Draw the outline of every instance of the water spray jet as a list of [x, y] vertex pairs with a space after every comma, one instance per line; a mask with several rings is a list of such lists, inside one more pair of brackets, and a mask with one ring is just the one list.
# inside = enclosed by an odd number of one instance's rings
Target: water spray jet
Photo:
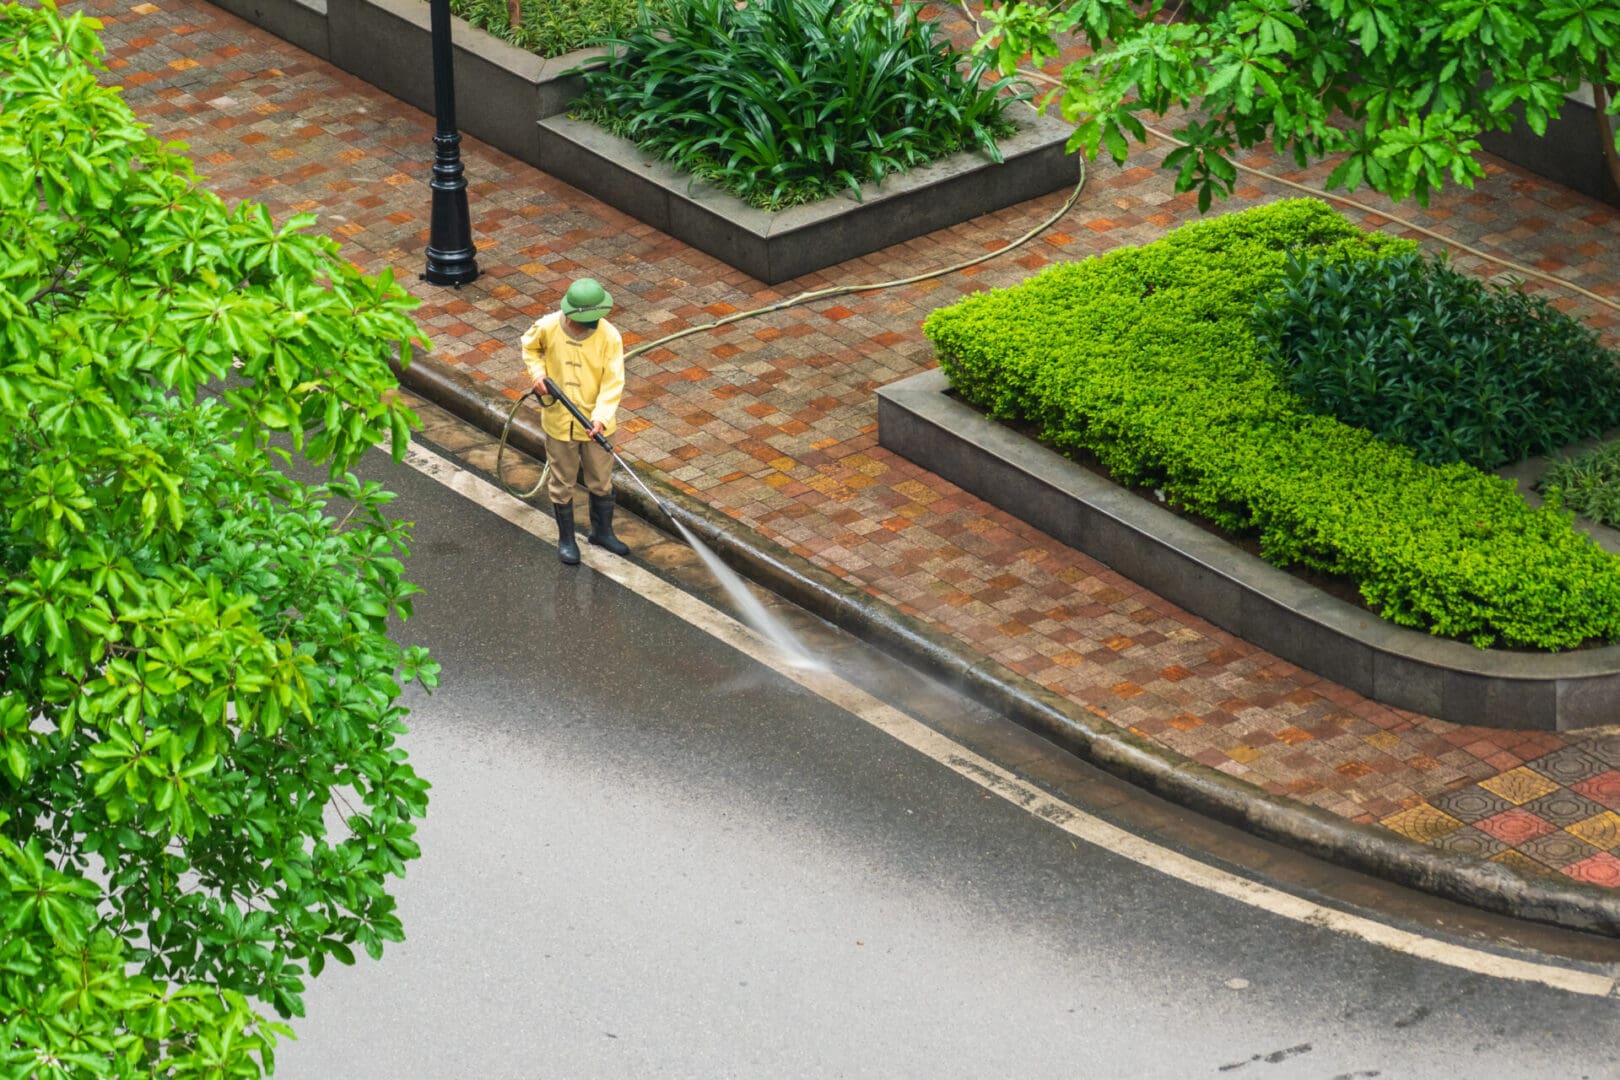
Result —
[[565, 408], [599, 446], [606, 450], [674, 526], [731, 598], [745, 622], [774, 645], [801, 669], [824, 671], [827, 666], [811, 654], [797, 636], [772, 614], [736, 573], [728, 566], [677, 517], [672, 508], [656, 495], [615, 449], [603, 433], [593, 431], [591, 422], [548, 376], [544, 376], [539, 384], [528, 393], [544, 403], [542, 396], [552, 398]]

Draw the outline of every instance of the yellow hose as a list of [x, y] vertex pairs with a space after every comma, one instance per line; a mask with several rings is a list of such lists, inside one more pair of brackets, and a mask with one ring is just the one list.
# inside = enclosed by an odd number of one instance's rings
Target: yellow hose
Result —
[[[851, 293], [881, 290], [915, 283], [962, 270], [1013, 251], [1056, 224], [1074, 206], [1085, 186], [1086, 172], [1084, 158], [1077, 156], [1079, 175], [1076, 185], [1058, 211], [1005, 247], [951, 265], [908, 277], [875, 283], [839, 285], [800, 293], [790, 298], [757, 308], [733, 313], [710, 323], [689, 327], [638, 345], [624, 354], [626, 360], [688, 335], [717, 328], [746, 319], [793, 307], [812, 301]], [[498, 445], [495, 472], [497, 480], [508, 493], [523, 499], [531, 498], [541, 490], [548, 476], [544, 470], [539, 481], [529, 492], [520, 492], [506, 484], [502, 465], [511, 425], [525, 397], [519, 397], [508, 412]]]

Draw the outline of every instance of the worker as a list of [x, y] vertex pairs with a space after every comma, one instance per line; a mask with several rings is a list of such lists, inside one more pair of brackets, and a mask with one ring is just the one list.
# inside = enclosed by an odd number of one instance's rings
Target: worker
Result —
[[[573, 503], [575, 484], [581, 473], [588, 494], [591, 525], [587, 542], [623, 557], [630, 549], [612, 532], [615, 501], [611, 482], [612, 454], [593, 439], [614, 433], [617, 414], [625, 383], [622, 336], [605, 317], [614, 305], [611, 296], [596, 280], [584, 278], [574, 281], [564, 293], [559, 310], [540, 317], [522, 337], [522, 356], [542, 408], [542, 424], [549, 475], [546, 489], [558, 528], [558, 553], [562, 564], [576, 565], [580, 558], [575, 538]], [[589, 428], [582, 427], [559, 400], [546, 393], [542, 380], [548, 377], [589, 420]]]

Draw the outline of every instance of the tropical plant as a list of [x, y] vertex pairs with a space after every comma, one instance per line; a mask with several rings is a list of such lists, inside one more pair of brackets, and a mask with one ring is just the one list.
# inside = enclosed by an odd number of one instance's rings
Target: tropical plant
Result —
[[774, 210], [849, 190], [859, 199], [861, 184], [972, 147], [1000, 162], [996, 140], [1016, 130], [1007, 110], [1019, 97], [1010, 78], [981, 82], [989, 67], [987, 58], [968, 63], [912, 3], [893, 8], [883, 0], [683, 0], [667, 18], [647, 14], [609, 45], [613, 57], [606, 66], [586, 72], [584, 92], [571, 113], [637, 143], [695, 177], [713, 182], [756, 206]]
[[1360, 258], [1326, 262], [1301, 256], [1290, 258], [1278, 287], [1261, 299], [1251, 318], [1259, 352], [1307, 407], [1411, 448], [1421, 460], [1437, 465], [1461, 460], [1486, 471], [1599, 434], [1620, 420], [1620, 356], [1602, 347], [1596, 332], [1552, 307], [1544, 298], [1523, 293], [1510, 285], [1489, 286], [1452, 268], [1445, 260], [1411, 253], [1383, 259]]
[[1413, 197], [1421, 204], [1446, 182], [1469, 186], [1484, 173], [1479, 134], [1510, 129], [1517, 110], [1534, 133], [1541, 135], [1579, 85], [1591, 85], [1596, 106], [1594, 132], [1616, 186], [1620, 188], [1620, 134], [1612, 118], [1620, 109], [1620, 0], [1175, 0], [1009, 0], [985, 11], [991, 27], [978, 44], [1007, 73], [1029, 56], [1042, 64], [1059, 56], [1058, 39], [1072, 33], [1090, 48], [1087, 56], [1065, 67], [1052, 99], [1064, 117], [1078, 125], [1074, 141], [1093, 157], [1105, 146], [1116, 162], [1128, 158], [1128, 137], [1148, 138], [1140, 115], [1161, 116], [1182, 108], [1174, 134], [1187, 145], [1165, 156], [1162, 167], [1175, 172], [1177, 191], [1197, 189], [1201, 211], [1234, 188], [1234, 153], [1268, 141], [1299, 163], [1343, 153], [1327, 184], [1354, 190], [1362, 183], [1397, 200]]
[[1540, 490], [1570, 511], [1599, 524], [1620, 529], [1620, 441], [1614, 441], [1577, 455], [1563, 456], [1551, 463], [1537, 484]]
[[[405, 312], [416, 303], [388, 279], [363, 276], [301, 215], [278, 226], [260, 204], [227, 205], [203, 188], [176, 144], [158, 144], [95, 73], [98, 22], [45, 5], [0, 5], [0, 926], [0, 1074], [19, 1077], [248, 1078], [273, 1069], [275, 1040], [288, 1029], [260, 1011], [299, 1015], [305, 978], [403, 935], [387, 885], [417, 853], [413, 835], [426, 790], [400, 749], [402, 680], [436, 678], [426, 654], [390, 641], [387, 620], [408, 615], [414, 588], [401, 578], [407, 530], [384, 515], [389, 494], [344, 472], [379, 439], [402, 451], [414, 416], [395, 395], [389, 359], [423, 340]], [[298, 459], [327, 465], [328, 482], [302, 483], [277, 466]]]
[[1356, 257], [1388, 258], [1416, 251], [1412, 241], [1361, 232], [1316, 200], [1288, 200], [1183, 226], [1152, 244], [1050, 268], [1014, 288], [981, 293], [930, 314], [924, 324], [954, 391], [993, 416], [1024, 421], [1056, 449], [1090, 452], [1122, 483], [1161, 489], [1169, 502], [1240, 536], [1257, 538], [1262, 556], [1281, 566], [1298, 565], [1354, 583], [1371, 609], [1392, 622], [1471, 642], [1557, 650], [1620, 639], [1620, 563], [1571, 527], [1569, 515], [1555, 506], [1531, 509], [1512, 483], [1461, 463], [1436, 467], [1417, 460], [1409, 449], [1308, 410], [1257, 352], [1250, 324], [1252, 307], [1282, 279], [1290, 254], [1308, 253], [1329, 263]]
[[642, 8], [656, 14], [666, 11], [674, 0], [451, 0], [451, 12], [471, 25], [542, 57], [552, 58], [586, 46], [600, 39], [616, 35], [633, 26]]

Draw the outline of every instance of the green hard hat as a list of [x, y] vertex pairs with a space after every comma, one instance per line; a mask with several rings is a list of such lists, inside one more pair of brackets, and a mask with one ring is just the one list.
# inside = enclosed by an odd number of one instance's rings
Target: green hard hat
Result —
[[610, 294], [594, 279], [584, 278], [574, 281], [568, 288], [561, 302], [561, 311], [567, 317], [583, 322], [593, 322], [607, 315], [613, 304]]

